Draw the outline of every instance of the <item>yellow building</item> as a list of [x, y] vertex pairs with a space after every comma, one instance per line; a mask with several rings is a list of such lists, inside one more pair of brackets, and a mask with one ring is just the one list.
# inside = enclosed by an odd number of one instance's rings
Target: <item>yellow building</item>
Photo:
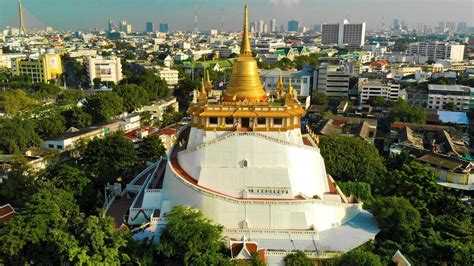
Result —
[[57, 79], [62, 73], [62, 67], [60, 55], [56, 54], [49, 53], [41, 55], [38, 59], [24, 58], [18, 58], [12, 59], [12, 72], [14, 76], [25, 75], [31, 77], [31, 81], [34, 83], [40, 83], [38, 82], [48, 83], [49, 81]]

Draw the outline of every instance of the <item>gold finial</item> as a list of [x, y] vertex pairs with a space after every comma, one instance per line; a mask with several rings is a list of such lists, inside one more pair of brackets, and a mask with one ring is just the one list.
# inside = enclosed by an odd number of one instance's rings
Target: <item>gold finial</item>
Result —
[[288, 94], [291, 95], [293, 94], [294, 90], [292, 86], [291, 80], [291, 76], [289, 79], [288, 92]]
[[210, 93], [212, 90], [212, 83], [210, 79], [209, 70], [206, 70], [206, 75], [207, 73], [206, 77], [205, 88], [208, 93]]
[[276, 92], [278, 97], [281, 97], [282, 93], [283, 95], [284, 90], [284, 86], [282, 76], [282, 72], [280, 68], [279, 71], [279, 80], [276, 86]]
[[205, 86], [204, 79], [202, 78], [201, 86], [199, 94], [199, 99], [202, 103], [202, 101], [207, 101], [207, 92]]
[[243, 35], [242, 39], [240, 55], [252, 55], [249, 38], [248, 21], [248, 4], [246, 0], [244, 11], [244, 22]]

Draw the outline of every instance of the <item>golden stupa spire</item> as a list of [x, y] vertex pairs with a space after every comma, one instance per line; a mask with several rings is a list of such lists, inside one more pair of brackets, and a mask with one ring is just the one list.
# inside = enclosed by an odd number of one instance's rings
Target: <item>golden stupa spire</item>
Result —
[[248, 5], [247, 0], [245, 5], [244, 12], [244, 24], [242, 40], [241, 46], [240, 55], [252, 55], [249, 37], [248, 22]]
[[284, 91], [284, 85], [282, 76], [282, 72], [280, 68], [279, 71], [279, 80], [276, 86], [276, 92], [278, 97], [281, 97]]
[[234, 61], [233, 70], [229, 83], [222, 99], [226, 102], [244, 101], [245, 99], [250, 102], [264, 102], [268, 98], [260, 80], [257, 64], [252, 55], [249, 38], [248, 23], [248, 6], [246, 3], [244, 14], [244, 27], [240, 54], [236, 61]]
[[212, 89], [212, 83], [210, 79], [209, 70], [206, 70], [206, 77], [205, 88], [208, 94], [211, 93]]
[[201, 88], [200, 88], [198, 101], [201, 102], [207, 102], [207, 92], [205, 86], [204, 78], [202, 78], [201, 83]]

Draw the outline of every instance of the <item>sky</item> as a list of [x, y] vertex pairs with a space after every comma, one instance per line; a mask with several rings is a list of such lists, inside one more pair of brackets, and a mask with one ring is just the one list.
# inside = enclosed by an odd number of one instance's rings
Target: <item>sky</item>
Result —
[[[425, 24], [433, 26], [442, 21], [466, 22], [474, 27], [474, 0], [249, 0], [249, 21], [264, 20], [268, 25], [271, 18], [275, 18], [278, 25], [287, 25], [287, 20], [296, 19], [306, 26], [323, 23], [333, 23], [348, 19], [353, 23], [366, 22], [369, 29], [381, 27], [383, 22], [387, 26], [391, 25], [394, 18], [405, 21], [410, 25]], [[194, 23], [194, 0], [23, 0], [24, 12], [26, 19], [27, 28], [51, 26], [57, 29], [82, 29], [107, 28], [107, 20], [114, 20], [117, 25], [119, 20], [127, 20], [137, 30], [144, 30], [146, 21], [153, 21], [156, 26], [160, 23], [168, 23], [171, 30], [192, 30]], [[224, 29], [229, 30], [240, 29], [242, 24], [243, 0], [198, 0], [198, 29], [220, 29], [223, 11]], [[0, 0], [0, 28], [10, 25], [18, 27], [18, 19], [17, 0]]]

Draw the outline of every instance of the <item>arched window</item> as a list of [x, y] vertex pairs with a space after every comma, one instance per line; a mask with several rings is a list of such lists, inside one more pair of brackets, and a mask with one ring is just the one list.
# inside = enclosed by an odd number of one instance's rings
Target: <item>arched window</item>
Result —
[[247, 160], [243, 160], [242, 162], [242, 166], [243, 168], [247, 168], [248, 166], [248, 161]]

